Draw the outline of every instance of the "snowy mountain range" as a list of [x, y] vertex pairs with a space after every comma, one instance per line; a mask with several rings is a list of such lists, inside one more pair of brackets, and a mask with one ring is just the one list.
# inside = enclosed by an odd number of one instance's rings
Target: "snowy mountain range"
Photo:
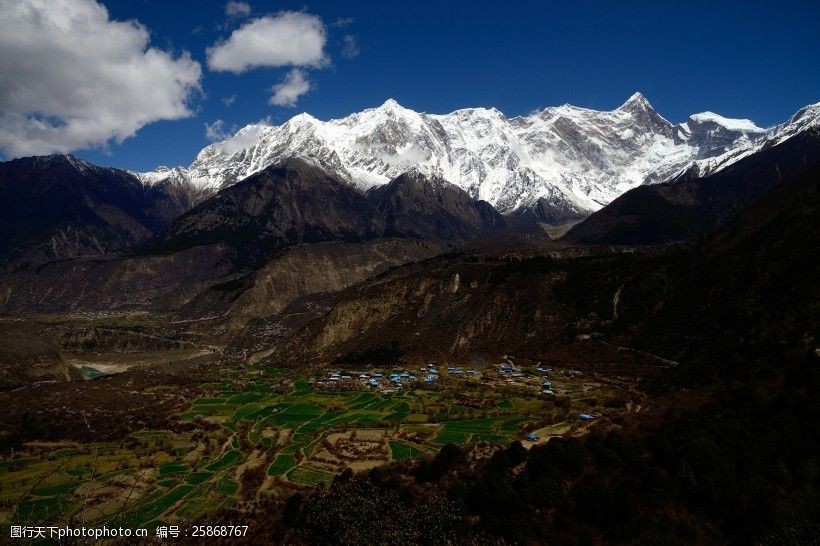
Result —
[[634, 186], [667, 181], [676, 177], [710, 174], [774, 141], [783, 139], [820, 120], [820, 104], [806, 107], [782, 125], [766, 130], [745, 119], [729, 119], [710, 112], [692, 115], [684, 123], [674, 124], [659, 115], [643, 95], [635, 93], [620, 107], [611, 111], [599, 111], [567, 105], [551, 107], [527, 116], [508, 117], [495, 108], [468, 108], [441, 115], [414, 112], [391, 99], [381, 105], [340, 119], [321, 121], [303, 112], [280, 126], [263, 123], [248, 125], [229, 138], [205, 147], [189, 167], [160, 168], [148, 173], [134, 173], [147, 185], [169, 180], [206, 196], [286, 158], [298, 156], [336, 175], [363, 191], [385, 184], [410, 169], [443, 178], [465, 190], [473, 198], [487, 201], [503, 213], [535, 212], [542, 220], [557, 223], [589, 215]]

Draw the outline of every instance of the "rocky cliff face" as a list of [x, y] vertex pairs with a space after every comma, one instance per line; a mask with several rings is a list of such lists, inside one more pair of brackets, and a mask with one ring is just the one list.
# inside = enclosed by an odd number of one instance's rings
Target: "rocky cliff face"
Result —
[[226, 317], [231, 329], [240, 328], [250, 321], [275, 315], [302, 298], [335, 293], [401, 265], [429, 258], [447, 250], [442, 242], [407, 239], [381, 239], [363, 243], [334, 242], [294, 247], [285, 251], [258, 270], [244, 277], [215, 285], [186, 304], [179, 313], [182, 318]]
[[[349, 354], [396, 346], [410, 359], [452, 355], [466, 356], [472, 353], [494, 354], [508, 349], [536, 351], [569, 335], [573, 322], [572, 309], [558, 301], [554, 294], [555, 286], [564, 279], [565, 272], [553, 267], [549, 259], [536, 260], [523, 266], [493, 258], [474, 258], [446, 257], [417, 266], [407, 266], [351, 289], [320, 318], [281, 342], [269, 341], [273, 348], [259, 353], [254, 357], [296, 362], [330, 361]], [[618, 289], [604, 283], [594, 289], [595, 293]]]
[[0, 387], [7, 388], [34, 381], [67, 380], [79, 378], [79, 373], [67, 364], [60, 352], [59, 342], [41, 325], [12, 321], [0, 321]]
[[234, 253], [223, 245], [199, 246], [176, 253], [162, 255], [94, 258], [84, 258], [47, 263], [36, 269], [21, 269], [7, 273], [0, 280], [0, 315], [24, 315], [36, 313], [111, 313], [137, 309], [160, 311], [175, 310], [214, 283], [234, 273]]

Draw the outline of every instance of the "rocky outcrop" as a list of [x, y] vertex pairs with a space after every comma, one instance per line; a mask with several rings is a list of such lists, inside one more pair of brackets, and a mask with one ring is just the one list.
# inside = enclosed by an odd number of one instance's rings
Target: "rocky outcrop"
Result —
[[291, 250], [256, 273], [254, 285], [239, 298], [233, 308], [233, 319], [243, 323], [246, 319], [273, 315], [298, 298], [319, 293], [334, 293], [383, 273], [391, 268], [411, 262], [423, 260], [441, 253], [447, 247], [433, 241], [405, 240], [379, 240], [364, 244], [332, 243], [299, 247]]
[[36, 313], [108, 313], [139, 309], [144, 310], [165, 311], [178, 309], [194, 296], [219, 280], [234, 273], [233, 254], [222, 244], [188, 249], [174, 254], [117, 258], [85, 258], [49, 263], [37, 268], [20, 269], [0, 277], [0, 315], [22, 315]]
[[276, 360], [300, 362], [329, 361], [351, 353], [396, 346], [410, 359], [445, 355], [478, 353], [495, 354], [505, 350], [537, 350], [569, 334], [573, 323], [571, 310], [554, 296], [554, 286], [564, 278], [560, 269], [553, 269], [548, 260], [505, 261], [494, 259], [450, 257], [401, 268], [349, 290], [323, 317], [255, 358], [263, 358], [269, 355]]
[[20, 321], [0, 321], [0, 387], [9, 387], [34, 381], [63, 380], [76, 379], [80, 377], [79, 373], [67, 364], [60, 353], [59, 345], [42, 326]]

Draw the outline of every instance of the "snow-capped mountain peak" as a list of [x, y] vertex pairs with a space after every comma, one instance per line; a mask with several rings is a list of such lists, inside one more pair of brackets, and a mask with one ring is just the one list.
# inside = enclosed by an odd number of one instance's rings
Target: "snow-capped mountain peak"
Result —
[[806, 106], [797, 111], [784, 125], [798, 131], [812, 127], [820, 127], [820, 103], [814, 103]]
[[[260, 123], [248, 125], [229, 138], [205, 147], [189, 167], [172, 170], [200, 190], [217, 191], [288, 157], [298, 157], [322, 167], [364, 191], [387, 183], [409, 169], [444, 179], [464, 189], [471, 197], [488, 201], [504, 214], [528, 209], [551, 210], [549, 221], [563, 221], [595, 211], [629, 189], [639, 185], [665, 181], [696, 164], [739, 153], [768, 138], [772, 130], [762, 129], [749, 120], [734, 120], [709, 112], [694, 115], [677, 126], [660, 116], [642, 93], [636, 93], [614, 111], [600, 111], [568, 105], [546, 108], [538, 113], [510, 118], [495, 108], [465, 108], [446, 114], [420, 113], [404, 107], [393, 99], [343, 118], [322, 121], [304, 112], [279, 125]], [[166, 171], [159, 170], [142, 175], [143, 181], [159, 180]], [[793, 122], [805, 126], [804, 118], [812, 118], [812, 110]]]
[[649, 110], [655, 110], [643, 94], [639, 92], [636, 92], [628, 98], [617, 110], [624, 111]]
[[762, 129], [749, 120], [728, 119], [710, 112], [690, 116], [689, 121], [679, 126], [682, 131], [689, 131], [693, 134], [700, 129], [702, 133], [698, 138], [703, 143], [724, 140], [729, 132], [741, 133], [741, 137], [734, 140], [731, 146], [720, 146], [710, 154], [709, 147], [702, 143], [699, 153], [692, 161], [685, 165], [672, 178], [707, 176], [725, 168], [739, 160], [764, 148], [771, 147], [807, 130], [820, 128], [820, 102], [802, 108], [786, 122], [768, 129]]
[[689, 120], [695, 123], [703, 124], [708, 123], [712, 123], [720, 126], [726, 129], [747, 133], [765, 133], [766, 129], [758, 127], [755, 123], [747, 119], [735, 119], [727, 118], [709, 111], [691, 115]]
[[383, 104], [375, 109], [386, 112], [398, 112], [402, 111], [407, 110], [399, 104], [396, 100], [392, 98], [388, 98]]

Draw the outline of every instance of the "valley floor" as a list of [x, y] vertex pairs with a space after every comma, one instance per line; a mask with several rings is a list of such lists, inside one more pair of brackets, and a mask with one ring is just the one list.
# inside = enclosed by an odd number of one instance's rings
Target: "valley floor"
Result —
[[[100, 365], [87, 365], [92, 380], [67, 382], [42, 382], [0, 394], [0, 402], [7, 410], [0, 419], [7, 451], [0, 464], [0, 519], [4, 525], [104, 525], [148, 528], [199, 521], [224, 508], [238, 509], [262, 499], [285, 499], [294, 492], [330, 482], [346, 468], [358, 472], [382, 465], [435, 455], [444, 444], [471, 445], [491, 452], [518, 439], [527, 447], [553, 437], [584, 435], [591, 426], [601, 430], [619, 427], [629, 412], [647, 411], [647, 400], [635, 387], [638, 378], [661, 368], [649, 359], [642, 362], [629, 352], [608, 349], [595, 340], [565, 346], [546, 365], [530, 359], [509, 357], [506, 371], [493, 364], [470, 369], [471, 375], [447, 372], [447, 362], [435, 362], [441, 373], [434, 381], [384, 381], [377, 387], [356, 375], [339, 382], [328, 382], [328, 371], [305, 372], [259, 364], [197, 363], [167, 368], [136, 368], [114, 375], [104, 375]], [[373, 377], [373, 367], [354, 373]], [[388, 376], [392, 368], [384, 368], [381, 375]]]

